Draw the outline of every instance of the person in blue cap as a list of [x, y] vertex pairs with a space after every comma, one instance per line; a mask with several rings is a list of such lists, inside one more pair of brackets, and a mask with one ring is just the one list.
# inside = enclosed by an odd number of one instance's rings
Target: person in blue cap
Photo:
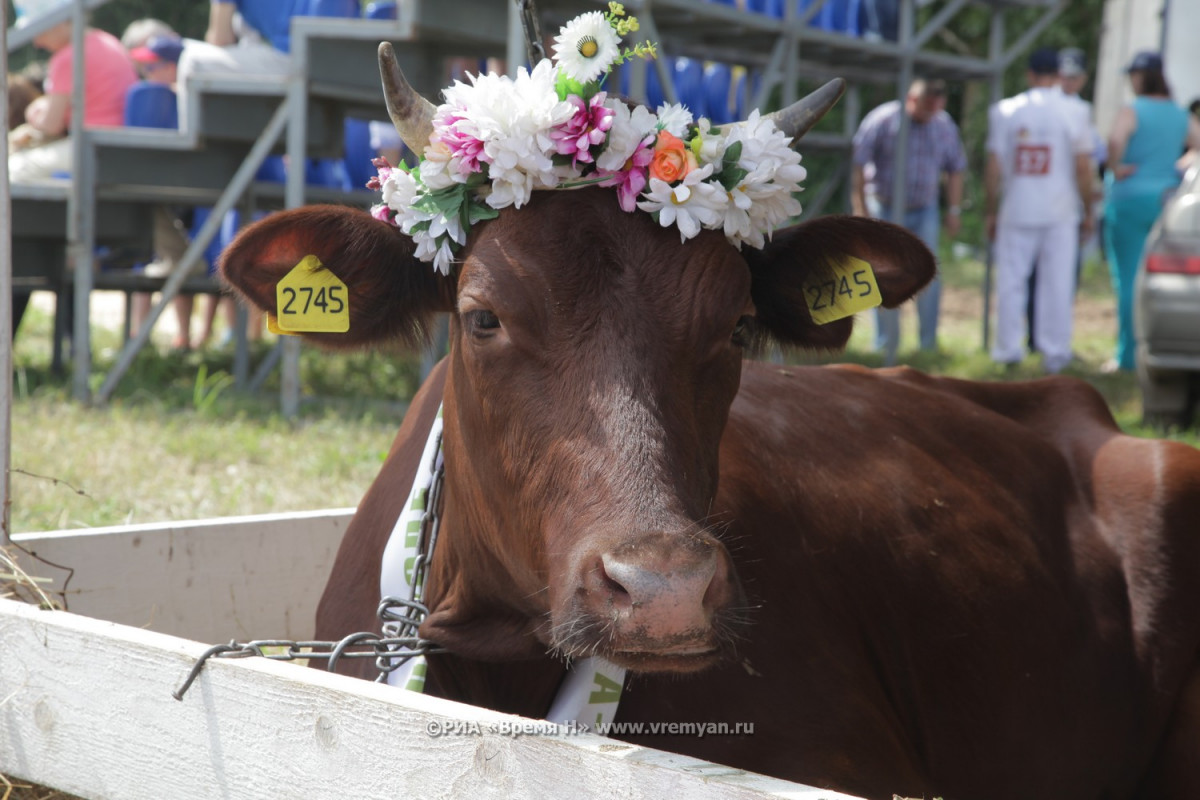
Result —
[[1057, 89], [1059, 62], [1057, 50], [1041, 47], [1031, 55], [1027, 74], [1028, 90], [989, 108], [988, 157], [985, 174], [986, 212], [985, 221], [988, 237], [993, 240], [996, 269], [997, 323], [992, 359], [1000, 364], [1016, 364], [1024, 357], [1025, 319], [1030, 275], [1037, 264], [1034, 341], [1046, 372], [1057, 373], [1070, 363], [1076, 259], [1081, 230], [1086, 234], [1093, 227], [1091, 139], [1086, 115]]
[[1133, 102], [1119, 109], [1108, 139], [1109, 168], [1105, 178], [1106, 197], [1104, 238], [1106, 252], [1118, 301], [1118, 334], [1115, 358], [1103, 366], [1105, 371], [1132, 370], [1136, 367], [1136, 344], [1133, 326], [1133, 302], [1134, 284], [1145, 241], [1161, 210], [1164, 198], [1181, 182], [1177, 164], [1183, 149], [1200, 150], [1200, 123], [1174, 102], [1164, 75], [1161, 55], [1144, 50], [1136, 54], [1126, 70], [1135, 96]]

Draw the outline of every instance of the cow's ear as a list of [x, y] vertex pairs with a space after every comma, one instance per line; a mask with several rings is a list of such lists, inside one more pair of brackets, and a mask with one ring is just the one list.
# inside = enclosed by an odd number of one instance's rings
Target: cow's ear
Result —
[[336, 206], [310, 206], [272, 214], [242, 231], [221, 257], [220, 273], [250, 304], [277, 315], [276, 286], [304, 257], [313, 255], [347, 286], [350, 323], [347, 333], [305, 333], [304, 337], [329, 347], [351, 347], [397, 339], [411, 347], [425, 343], [434, 313], [453, 309], [455, 295], [453, 278], [438, 274], [430, 264], [413, 258], [414, 243], [395, 227], [372, 217], [365, 211]]
[[934, 277], [936, 266], [935, 257], [918, 238], [904, 228], [884, 221], [859, 217], [835, 215], [822, 217], [779, 231], [762, 251], [747, 249], [743, 251], [752, 273], [752, 297], [756, 307], [758, 326], [763, 333], [783, 344], [818, 349], [836, 349], [844, 346], [853, 330], [853, 316], [820, 325], [813, 321], [807, 299], [813, 288], [834, 276], [834, 267], [850, 255], [871, 265], [885, 307], [891, 308], [910, 298]]

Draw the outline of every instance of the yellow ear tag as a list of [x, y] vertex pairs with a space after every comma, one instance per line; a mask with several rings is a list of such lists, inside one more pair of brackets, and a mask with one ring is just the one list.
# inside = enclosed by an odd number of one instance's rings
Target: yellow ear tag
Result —
[[325, 268], [315, 255], [307, 255], [286, 275], [277, 284], [277, 314], [275, 324], [283, 333], [316, 332], [346, 333], [349, 329], [348, 290], [344, 282], [333, 273]]
[[804, 283], [804, 290], [811, 317], [816, 324], [824, 324], [850, 316], [856, 313], [882, 304], [882, 297], [870, 264], [853, 256], [844, 256], [840, 262], [834, 265], [830, 278], [820, 282], [813, 281]]
[[279, 326], [275, 315], [268, 312], [266, 315], [266, 325], [268, 332], [280, 335], [297, 336], [298, 334], [283, 330]]

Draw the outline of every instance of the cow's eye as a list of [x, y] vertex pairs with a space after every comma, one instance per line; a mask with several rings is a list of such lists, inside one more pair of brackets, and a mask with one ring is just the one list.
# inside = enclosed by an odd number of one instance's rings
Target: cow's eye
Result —
[[749, 346], [752, 335], [754, 322], [754, 318], [748, 315], [744, 315], [738, 319], [731, 337], [732, 343], [740, 347], [745, 347]]
[[468, 312], [464, 315], [468, 329], [473, 335], [480, 336], [486, 336], [500, 328], [500, 322], [497, 316], [491, 310], [476, 310]]

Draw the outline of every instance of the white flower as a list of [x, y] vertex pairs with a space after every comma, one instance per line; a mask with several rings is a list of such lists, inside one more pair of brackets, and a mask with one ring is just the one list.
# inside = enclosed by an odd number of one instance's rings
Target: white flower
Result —
[[666, 131], [679, 138], [683, 138], [693, 121], [693, 115], [685, 106], [678, 104], [668, 104], [664, 103], [657, 109], [658, 129]]
[[417, 190], [416, 180], [407, 172], [398, 168], [392, 168], [387, 179], [381, 184], [382, 202], [399, 214], [403, 215], [408, 211]]
[[656, 127], [656, 116], [643, 106], [637, 106], [632, 109], [621, 100], [614, 98], [606, 100], [605, 105], [613, 111], [613, 123], [606, 138], [605, 149], [597, 156], [596, 164], [599, 169], [609, 172], [621, 171], [645, 138], [655, 133]]
[[649, 189], [641, 195], [645, 201], [637, 203], [639, 208], [650, 213], [658, 212], [660, 223], [664, 228], [676, 223], [681, 233], [681, 242], [697, 235], [702, 227], [709, 228], [721, 227], [723, 220], [723, 212], [728, 199], [721, 186], [706, 181], [714, 169], [712, 164], [692, 170], [680, 183], [673, 186], [657, 178], [649, 178]]
[[[453, 107], [452, 113], [461, 118], [455, 125], [458, 131], [466, 132], [483, 143], [484, 155], [479, 159], [487, 163], [493, 191], [486, 201], [495, 208], [524, 205], [534, 188], [555, 186], [558, 182], [551, 157], [555, 151], [553, 140], [549, 136], [551, 129], [571, 118], [575, 109], [569, 102], [559, 101], [555, 87], [556, 75], [553, 64], [544, 59], [531, 71], [519, 69], [516, 79], [490, 74], [471, 78], [471, 85], [458, 83], [446, 92], [447, 105]], [[451, 163], [448, 171], [455, 172]]]
[[606, 72], [620, 55], [619, 38], [602, 11], [594, 11], [580, 15], [566, 24], [555, 39], [553, 50], [557, 66], [569, 77], [583, 84], [593, 81]]
[[743, 143], [738, 165], [749, 172], [760, 172], [764, 180], [773, 180], [783, 183], [795, 183], [794, 191], [807, 172], [799, 165], [801, 158], [790, 146], [791, 139], [778, 130], [769, 118], [761, 117], [758, 110], [754, 110], [745, 122], [732, 126], [727, 137], [728, 145], [738, 140]]
[[724, 210], [723, 229], [728, 240], [740, 249], [741, 244], [745, 242], [756, 248], [761, 248], [765, 243], [763, 232], [759, 230], [751, 214], [753, 201], [746, 190], [747, 186], [743, 181], [727, 192], [728, 202]]
[[737, 164], [748, 173], [729, 194], [731, 203], [727, 209], [724, 227], [727, 237], [735, 244], [745, 243], [760, 249], [774, 230], [801, 212], [801, 205], [793, 196], [806, 176], [806, 169], [800, 165], [801, 156], [790, 148], [791, 140], [775, 127], [774, 123], [754, 110], [746, 121], [730, 128], [726, 141], [727, 146], [738, 140], [743, 145]]
[[426, 186], [433, 190], [448, 188], [455, 182], [456, 171], [452, 167], [452, 156], [446, 145], [436, 140], [427, 144], [423, 154], [423, 159], [418, 166], [422, 182]]

